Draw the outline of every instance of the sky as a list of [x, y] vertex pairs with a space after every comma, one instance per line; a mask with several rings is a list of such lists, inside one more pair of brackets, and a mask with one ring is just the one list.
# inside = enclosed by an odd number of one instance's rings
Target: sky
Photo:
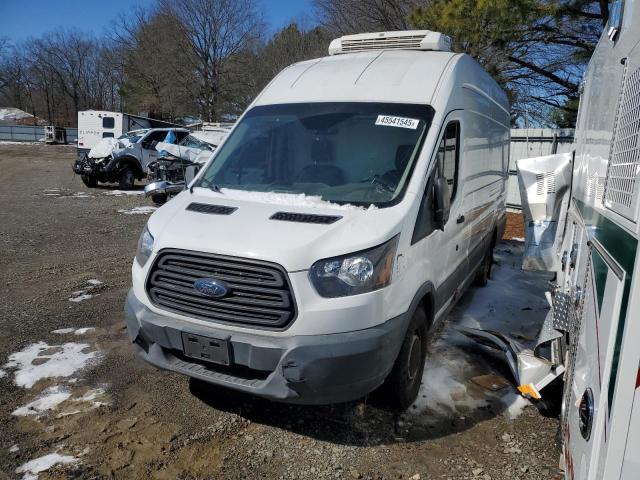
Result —
[[[15, 43], [47, 33], [60, 27], [67, 28], [77, 28], [85, 32], [100, 35], [109, 27], [112, 20], [116, 19], [119, 14], [131, 10], [137, 5], [149, 5], [154, 0], [11, 0], [0, 0], [0, 37], [7, 37]], [[312, 16], [312, 0], [257, 0], [271, 31], [275, 31], [285, 25], [291, 20]]]

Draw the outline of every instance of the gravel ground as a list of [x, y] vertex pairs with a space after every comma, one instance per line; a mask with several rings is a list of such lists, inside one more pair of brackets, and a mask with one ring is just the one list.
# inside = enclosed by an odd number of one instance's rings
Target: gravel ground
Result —
[[[458, 363], [443, 339], [456, 337], [445, 327], [428, 358], [428, 367], [445, 374], [435, 386], [422, 392], [424, 406], [399, 416], [386, 411], [373, 394], [369, 399], [342, 405], [315, 407], [281, 405], [216, 388], [197, 388], [181, 375], [156, 370], [135, 358], [126, 338], [122, 306], [130, 282], [129, 271], [138, 236], [148, 216], [118, 212], [151, 204], [141, 195], [113, 195], [110, 188], [87, 189], [71, 171], [74, 149], [62, 146], [0, 145], [0, 301], [0, 478], [22, 478], [44, 478], [168, 478], [204, 478], [489, 479], [558, 479], [558, 452], [554, 442], [558, 419], [531, 405], [518, 414], [512, 411], [517, 399], [503, 363], [478, 351], [469, 354], [468, 364]], [[37, 342], [44, 342], [30, 368], [54, 363], [75, 348], [88, 364], [64, 377], [43, 378], [30, 388], [16, 385], [15, 353]], [[488, 308], [488, 315], [518, 322], [521, 314], [538, 323], [544, 316], [544, 307], [524, 305], [524, 300], [505, 309]], [[495, 393], [470, 383], [471, 376], [486, 373], [507, 379], [509, 385]], [[471, 289], [452, 313], [447, 325], [454, 324], [473, 309], [479, 293]], [[502, 269], [518, 264], [521, 246], [502, 243], [497, 257]], [[545, 279], [535, 275], [526, 278], [533, 295], [542, 294]], [[457, 365], [456, 380], [442, 367], [448, 351], [450, 363]], [[47, 410], [41, 399], [53, 400], [52, 391], [66, 398]], [[18, 416], [11, 413], [24, 405], [31, 414]], [[433, 395], [446, 397], [447, 401], [432, 403]], [[504, 288], [493, 280], [488, 288]]]

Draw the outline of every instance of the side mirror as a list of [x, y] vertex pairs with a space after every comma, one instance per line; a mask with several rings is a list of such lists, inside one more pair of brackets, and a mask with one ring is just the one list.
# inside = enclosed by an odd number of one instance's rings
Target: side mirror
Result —
[[143, 140], [141, 143], [141, 147], [144, 149], [149, 149], [150, 143], [148, 140]]
[[437, 177], [434, 182], [434, 222], [437, 229], [444, 231], [444, 228], [449, 218], [450, 208], [450, 199], [451, 195], [449, 186], [445, 177]]

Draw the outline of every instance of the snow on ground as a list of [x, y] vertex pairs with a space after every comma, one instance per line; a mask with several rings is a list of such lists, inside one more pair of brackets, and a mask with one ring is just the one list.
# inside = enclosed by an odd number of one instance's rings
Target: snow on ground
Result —
[[1, 142], [0, 140], [0, 145], [23, 145], [27, 146], [34, 145], [42, 145], [45, 143], [42, 141], [12, 141], [2, 140]]
[[56, 417], [60, 418], [85, 412], [109, 404], [105, 398], [106, 392], [104, 388], [95, 388], [88, 391], [79, 397], [73, 397], [69, 399], [67, 403], [69, 404], [67, 408], [62, 410]]
[[0, 108], [0, 120], [7, 121], [14, 121], [27, 118], [33, 118], [33, 115], [18, 108], [12, 107], [7, 107], [3, 108]]
[[23, 406], [18, 408], [12, 412], [12, 415], [17, 416], [29, 416], [33, 415], [37, 416], [42, 413], [56, 408], [57, 407], [71, 396], [71, 393], [63, 387], [57, 385], [48, 388], [41, 393], [37, 398]]
[[95, 330], [93, 327], [83, 327], [78, 329], [72, 328], [65, 328], [59, 329], [52, 331], [52, 333], [66, 335], [64, 334], [84, 335], [89, 332]]
[[[522, 245], [514, 243], [501, 243], [496, 247], [492, 276], [487, 287], [481, 288], [471, 287], [449, 315], [440, 335], [432, 342], [426, 363], [421, 387], [416, 401], [409, 410], [410, 414], [431, 413], [450, 416], [462, 415], [492, 403], [501, 404], [503, 414], [508, 418], [515, 418], [529, 402], [518, 394], [513, 384], [514, 380], [510, 375], [506, 360], [483, 349], [456, 330], [457, 325], [499, 331], [508, 335], [531, 341], [535, 339], [549, 308], [548, 304], [542, 294], [547, 278], [544, 274], [533, 272], [524, 272], [520, 269]], [[502, 375], [512, 385], [494, 392], [482, 388], [471, 382], [471, 378], [486, 374]], [[505, 367], [496, 373], [493, 366], [497, 362]]]
[[75, 332], [75, 329], [73, 328], [61, 328], [63, 329], [58, 329], [51, 332], [51, 333], [58, 334], [69, 334]]
[[122, 195], [131, 196], [138, 196], [143, 195], [145, 194], [144, 190], [129, 190], [125, 191], [121, 190], [112, 190], [105, 192], [104, 195], [115, 196], [124, 196]]
[[93, 196], [85, 192], [79, 191], [81, 192], [77, 192], [72, 195], [71, 194], [71, 198], [76, 198], [80, 199], [89, 198], [93, 198]]
[[60, 377], [70, 377], [83, 368], [98, 360], [101, 356], [99, 351], [89, 351], [90, 345], [82, 343], [67, 343], [60, 345], [49, 345], [42, 341], [30, 345], [20, 351], [10, 355], [8, 363], [3, 368], [14, 369], [14, 383], [19, 386], [31, 389], [40, 379]]
[[[304, 194], [299, 194], [247, 191], [224, 188], [222, 188], [220, 193], [214, 191], [214, 195], [218, 195], [222, 198], [236, 200], [296, 207], [317, 208], [324, 208], [340, 210], [366, 210], [365, 208], [348, 204], [343, 205], [324, 200], [319, 196], [311, 196]], [[372, 205], [369, 209], [376, 209]]]
[[4, 378], [3, 377], [7, 376], [7, 372], [4, 370], [0, 369], [0, 378]]
[[90, 279], [85, 282], [85, 286], [83, 289], [72, 292], [68, 300], [72, 302], [77, 303], [88, 300], [100, 294], [94, 293], [99, 290], [100, 290], [100, 286], [104, 284], [102, 281], [95, 279]]
[[8, 449], [9, 453], [15, 453], [19, 451], [20, 450], [19, 445], [20, 444], [15, 444]]
[[46, 471], [56, 465], [66, 465], [78, 462], [78, 458], [67, 455], [62, 455], [58, 453], [51, 453], [29, 461], [16, 469], [17, 474], [23, 473], [22, 480], [34, 480], [38, 479], [38, 474], [42, 472]]
[[83, 301], [88, 300], [98, 295], [89, 294], [82, 291], [78, 291], [72, 293], [70, 298], [68, 300], [75, 303], [79, 303]]
[[148, 206], [142, 206], [140, 207], [135, 207], [128, 209], [122, 209], [118, 210], [118, 213], [121, 213], [129, 215], [139, 214], [143, 214], [145, 215], [153, 213], [157, 208], [158, 207]]

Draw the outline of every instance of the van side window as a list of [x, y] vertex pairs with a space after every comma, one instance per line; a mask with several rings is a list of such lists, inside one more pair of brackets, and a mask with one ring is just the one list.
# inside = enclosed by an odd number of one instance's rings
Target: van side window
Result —
[[433, 196], [435, 172], [433, 173], [429, 179], [426, 186], [420, 206], [416, 222], [412, 236], [412, 245], [431, 234], [435, 229], [433, 219], [433, 213], [432, 209], [433, 205]]
[[114, 117], [106, 117], [106, 116], [102, 118], [102, 120], [103, 128], [107, 128], [110, 129], [114, 128], [115, 124]]
[[446, 179], [451, 191], [451, 200], [455, 197], [457, 186], [459, 147], [459, 132], [460, 130], [458, 122], [452, 122], [447, 125], [444, 134], [439, 146], [437, 156], [440, 169]]

